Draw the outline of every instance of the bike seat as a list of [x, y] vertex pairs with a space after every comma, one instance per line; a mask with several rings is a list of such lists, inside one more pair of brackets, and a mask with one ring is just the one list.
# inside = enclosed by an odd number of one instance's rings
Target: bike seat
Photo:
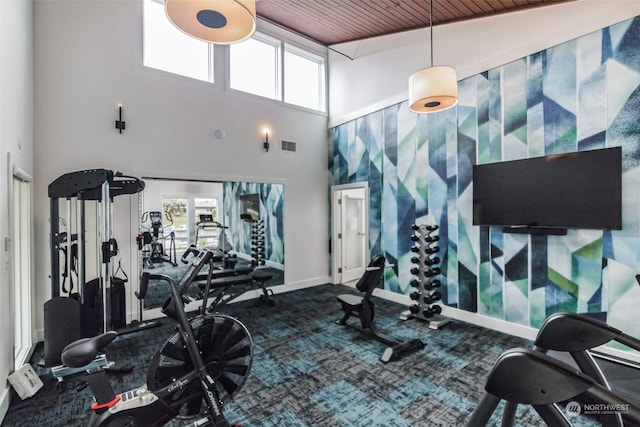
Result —
[[67, 345], [63, 350], [61, 356], [61, 361], [65, 366], [77, 368], [85, 366], [92, 362], [101, 350], [105, 348], [108, 344], [116, 338], [118, 334], [114, 331], [109, 331], [102, 334], [89, 338], [84, 338], [73, 342]]

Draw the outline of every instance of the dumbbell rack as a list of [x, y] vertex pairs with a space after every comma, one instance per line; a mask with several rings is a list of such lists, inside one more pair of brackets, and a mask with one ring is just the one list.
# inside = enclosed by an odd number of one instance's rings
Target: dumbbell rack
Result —
[[411, 280], [410, 284], [414, 289], [409, 296], [415, 303], [410, 306], [408, 310], [403, 312], [400, 317], [403, 321], [412, 317], [429, 322], [429, 328], [438, 329], [451, 320], [440, 315], [442, 308], [436, 303], [442, 299], [440, 291], [441, 281], [437, 277], [441, 274], [440, 259], [437, 255], [440, 249], [438, 245], [439, 237], [437, 233], [438, 225], [414, 225], [412, 227], [414, 233], [410, 236], [415, 245], [410, 249], [414, 254], [411, 259], [413, 266], [410, 271], [415, 277]]
[[264, 225], [262, 220], [254, 220], [251, 224], [251, 245], [252, 265], [256, 266], [260, 266], [265, 265], [265, 238]]

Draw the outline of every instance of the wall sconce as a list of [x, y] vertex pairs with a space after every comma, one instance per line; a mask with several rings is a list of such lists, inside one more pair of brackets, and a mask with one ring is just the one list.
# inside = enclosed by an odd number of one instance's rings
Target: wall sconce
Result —
[[266, 152], [268, 152], [270, 147], [269, 140], [269, 129], [266, 128], [264, 129], [265, 139], [263, 143], [263, 147]]
[[120, 134], [122, 134], [122, 132], [125, 128], [126, 123], [122, 120], [122, 104], [118, 104], [118, 120], [115, 121], [115, 128], [118, 129]]

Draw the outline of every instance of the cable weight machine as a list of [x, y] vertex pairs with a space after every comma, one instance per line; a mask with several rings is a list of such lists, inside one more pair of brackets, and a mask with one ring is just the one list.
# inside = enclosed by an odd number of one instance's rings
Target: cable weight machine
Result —
[[[123, 195], [132, 195], [144, 190], [144, 182], [139, 179], [106, 169], [92, 169], [63, 174], [48, 185], [50, 204], [51, 299], [44, 304], [45, 329], [44, 334], [44, 362], [47, 367], [60, 365], [60, 357], [63, 347], [79, 338], [94, 336], [105, 331], [126, 325], [126, 311], [124, 307], [124, 284], [113, 286], [112, 258], [119, 253], [112, 227], [114, 198]], [[87, 234], [86, 230], [94, 226], [87, 218], [87, 201], [95, 203], [95, 237]], [[66, 292], [65, 286], [61, 286], [61, 253], [65, 254], [62, 285], [68, 276], [70, 286], [66, 295], [61, 295], [61, 290]], [[75, 292], [71, 285], [71, 273], [77, 276], [77, 288]], [[95, 265], [89, 265], [87, 253], [95, 256]], [[88, 274], [96, 274], [96, 279], [87, 280]], [[65, 219], [61, 218], [61, 210], [65, 211]], [[112, 295], [117, 297], [112, 301]]]

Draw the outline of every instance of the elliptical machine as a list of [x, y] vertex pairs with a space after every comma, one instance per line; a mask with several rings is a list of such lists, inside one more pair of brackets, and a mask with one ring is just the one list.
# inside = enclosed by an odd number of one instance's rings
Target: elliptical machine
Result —
[[[173, 224], [173, 219], [171, 215], [168, 211], [164, 212], [165, 219], [170, 222], [166, 227], [163, 223], [162, 212], [158, 211], [143, 212], [141, 220], [142, 225], [146, 230], [141, 232], [137, 237], [138, 249], [142, 251], [144, 268], [150, 269], [154, 268], [155, 264], [168, 263], [175, 267], [177, 265], [177, 260], [175, 238], [175, 233], [172, 228]], [[168, 240], [168, 249], [165, 254], [165, 244]]]

